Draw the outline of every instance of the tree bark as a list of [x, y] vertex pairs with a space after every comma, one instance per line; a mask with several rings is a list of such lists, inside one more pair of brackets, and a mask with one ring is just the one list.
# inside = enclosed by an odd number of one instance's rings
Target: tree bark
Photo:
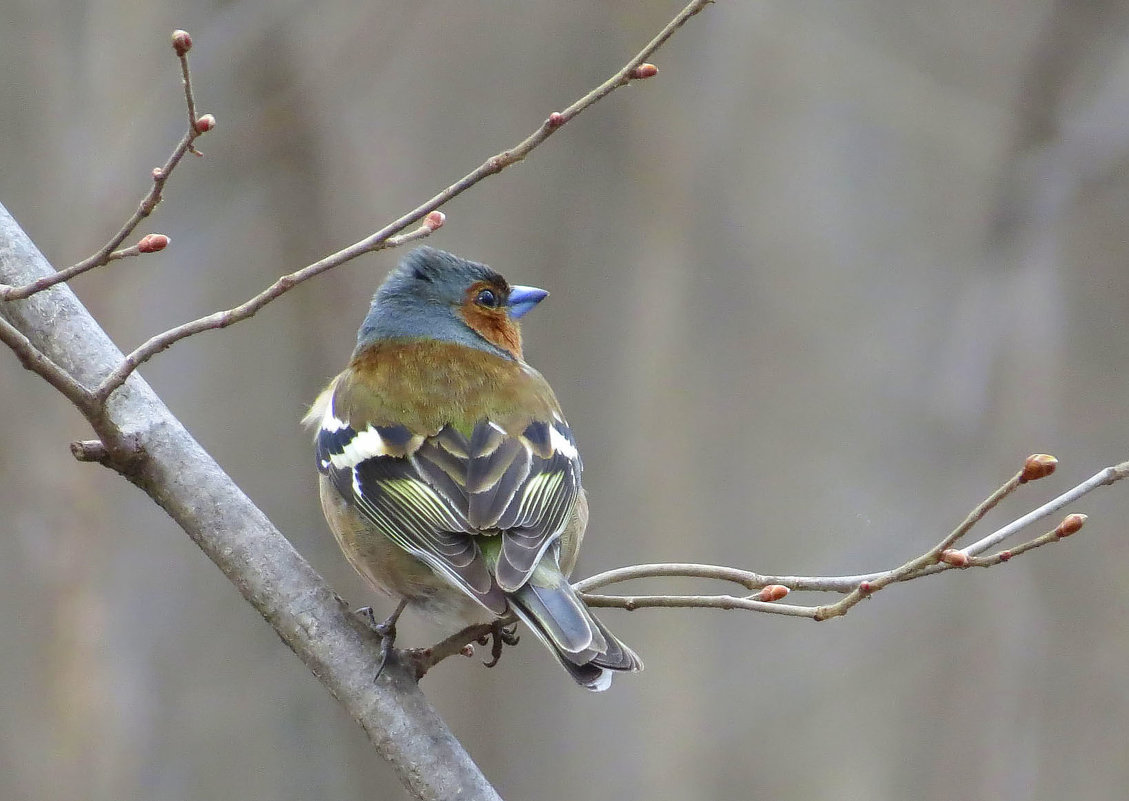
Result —
[[[381, 755], [390, 762], [411, 794], [417, 799], [496, 799], [500, 798], [424, 696], [405, 664], [393, 658], [376, 683], [373, 678], [379, 658], [379, 640], [351, 614], [344, 603], [188, 432], [141, 377], [135, 372], [100, 411], [86, 410], [88, 419], [107, 448], [106, 463], [144, 491], [180, 525], [363, 727]], [[61, 284], [19, 301], [0, 303], [0, 315], [27, 337], [31, 344], [86, 388], [96, 387], [123, 359], [123, 355], [66, 285]], [[13, 218], [0, 205], [0, 282], [20, 286], [54, 271]]]

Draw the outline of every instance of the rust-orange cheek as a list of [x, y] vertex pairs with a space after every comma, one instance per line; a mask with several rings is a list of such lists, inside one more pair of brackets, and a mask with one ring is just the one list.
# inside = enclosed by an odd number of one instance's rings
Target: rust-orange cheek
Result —
[[508, 352], [518, 359], [522, 359], [522, 346], [520, 330], [503, 309], [486, 309], [469, 300], [460, 309], [461, 316], [469, 327], [491, 343]]

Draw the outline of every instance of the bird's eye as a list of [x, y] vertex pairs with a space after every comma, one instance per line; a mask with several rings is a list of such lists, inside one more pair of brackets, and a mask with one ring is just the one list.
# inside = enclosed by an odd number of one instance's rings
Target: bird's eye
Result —
[[478, 304], [487, 308], [497, 308], [500, 302], [498, 294], [493, 289], [483, 289], [477, 294], [476, 301]]

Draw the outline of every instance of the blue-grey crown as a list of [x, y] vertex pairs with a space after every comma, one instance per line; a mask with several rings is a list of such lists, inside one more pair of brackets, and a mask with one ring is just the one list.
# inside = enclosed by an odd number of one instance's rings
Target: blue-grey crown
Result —
[[505, 281], [490, 267], [429, 247], [412, 250], [387, 277], [375, 294], [367, 315], [358, 332], [357, 350], [378, 341], [401, 339], [433, 339], [465, 345], [512, 358], [510, 354], [487, 341], [471, 329], [456, 311], [465, 301], [467, 289], [477, 281]]

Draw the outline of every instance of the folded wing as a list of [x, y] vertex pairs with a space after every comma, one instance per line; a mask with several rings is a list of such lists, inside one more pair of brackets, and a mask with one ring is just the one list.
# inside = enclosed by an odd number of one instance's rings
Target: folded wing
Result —
[[[429, 565], [493, 613], [502, 616], [510, 610], [505, 594], [524, 586], [541, 559], [564, 530], [579, 491], [581, 464], [568, 426], [561, 421], [533, 421], [516, 431], [489, 420], [479, 422], [466, 437], [449, 424], [433, 435], [418, 434], [401, 425], [371, 426], [359, 431], [336, 417], [329, 403], [316, 440], [317, 468], [328, 476], [340, 494], [389, 539]], [[500, 549], [490, 542], [491, 563], [483, 556], [484, 537], [500, 537]]]

